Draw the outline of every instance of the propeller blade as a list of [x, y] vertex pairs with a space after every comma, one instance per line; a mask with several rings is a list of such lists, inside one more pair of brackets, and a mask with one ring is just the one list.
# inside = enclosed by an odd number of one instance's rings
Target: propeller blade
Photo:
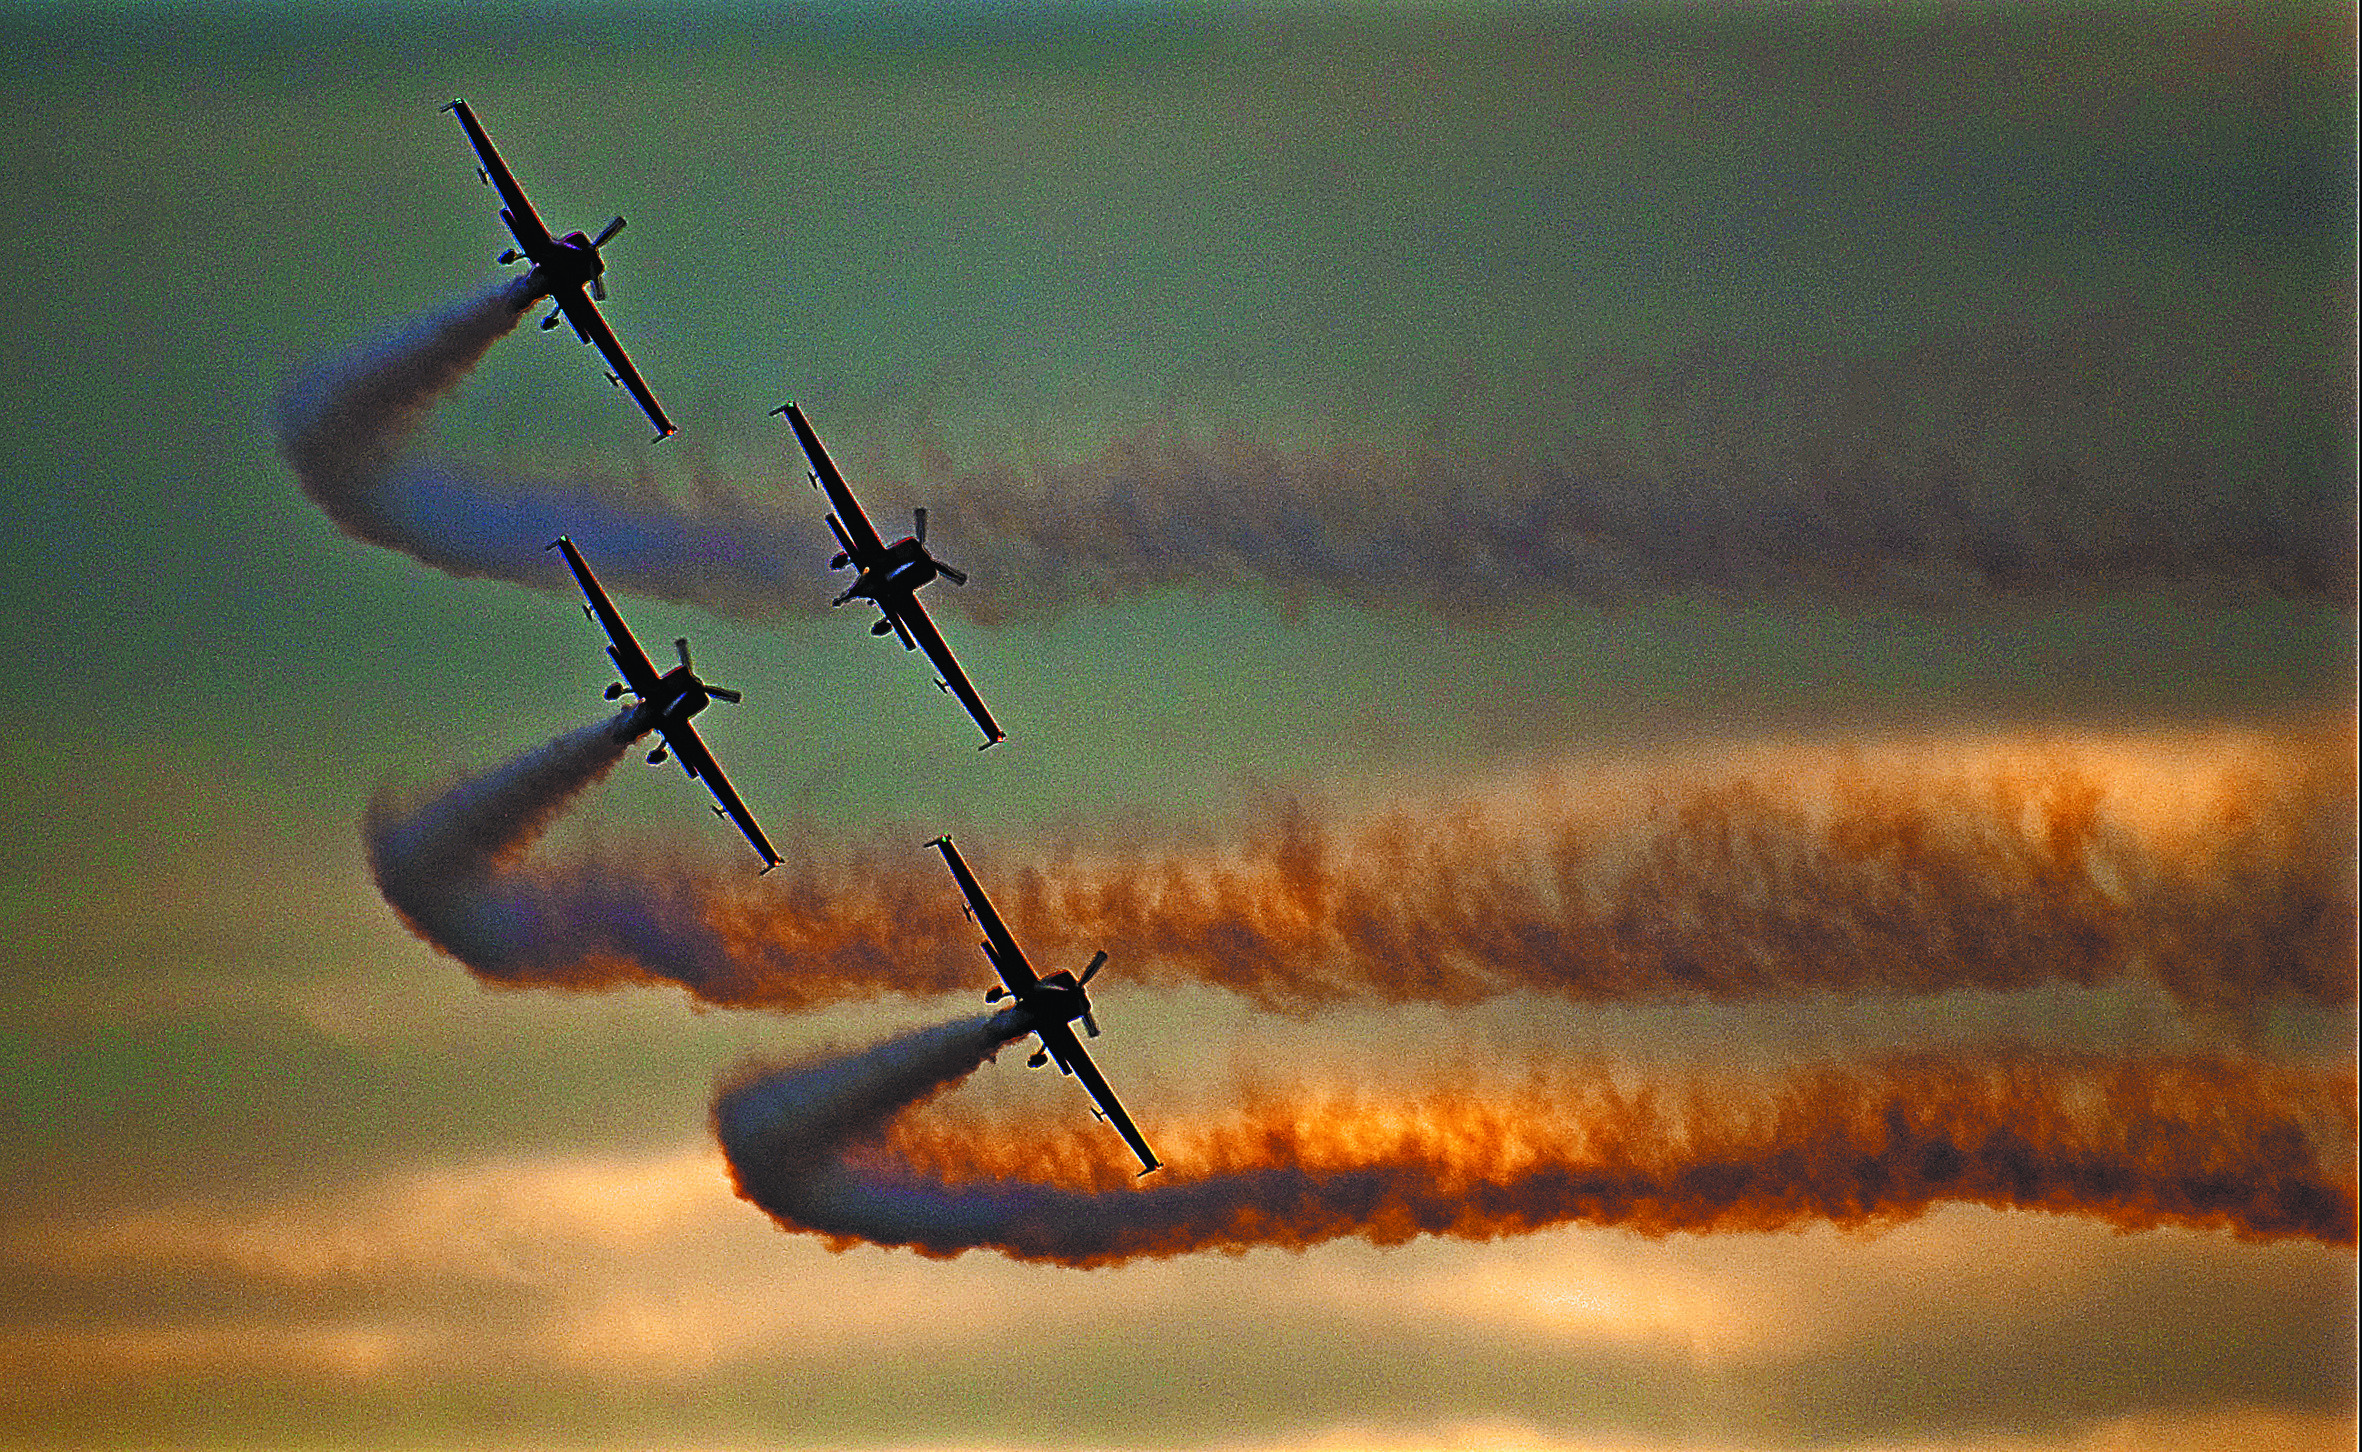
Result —
[[614, 218], [591, 243], [594, 250], [604, 245], [625, 227], [625, 219], [619, 215]]
[[1078, 979], [1078, 986], [1086, 984], [1107, 961], [1108, 955], [1104, 950], [1099, 950]]
[[916, 533], [916, 540], [921, 544], [925, 543], [927, 527], [926, 523], [927, 511], [924, 507], [919, 507], [914, 510]]
[[1091, 1014], [1087, 1011], [1080, 1016], [1088, 1037], [1095, 1038], [1100, 1036], [1100, 1031]]
[[967, 574], [938, 560], [935, 565], [938, 574], [950, 580], [954, 585], [963, 586], [969, 582]]
[[590, 290], [592, 298], [597, 301], [606, 301], [608, 294], [602, 276], [594, 275], [591, 281]]
[[676, 638], [676, 650], [683, 668], [693, 671], [687, 638]]
[[704, 688], [708, 696], [734, 704], [742, 702], [742, 694], [737, 690], [706, 684]]

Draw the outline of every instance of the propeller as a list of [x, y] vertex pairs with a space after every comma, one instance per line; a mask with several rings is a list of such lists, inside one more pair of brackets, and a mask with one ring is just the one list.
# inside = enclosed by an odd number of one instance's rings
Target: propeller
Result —
[[605, 245], [610, 239], [624, 229], [625, 219], [618, 214], [591, 242], [594, 250]]
[[[963, 572], [929, 555], [937, 574], [948, 578], [956, 585], [964, 586], [968, 581], [968, 576]], [[927, 535], [927, 509], [923, 507], [914, 508], [915, 538], [923, 548]]]

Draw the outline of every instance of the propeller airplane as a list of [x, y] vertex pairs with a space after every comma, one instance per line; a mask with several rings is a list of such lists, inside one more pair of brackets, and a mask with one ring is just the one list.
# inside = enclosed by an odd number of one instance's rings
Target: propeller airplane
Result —
[[1003, 981], [984, 995], [989, 1004], [1010, 998], [1016, 1026], [1012, 1038], [1031, 1032], [1043, 1046], [1028, 1059], [1029, 1066], [1038, 1068], [1054, 1060], [1063, 1073], [1078, 1078], [1094, 1102], [1094, 1114], [1113, 1126], [1140, 1160], [1142, 1177], [1162, 1166], [1074, 1034], [1071, 1024], [1079, 1020], [1090, 1038], [1100, 1034], [1084, 987], [1106, 962], [1108, 954], [1098, 951], [1079, 976], [1066, 969], [1040, 976], [1034, 972], [947, 834], [927, 843], [940, 851], [967, 901], [966, 910], [986, 935], [980, 947]]
[[547, 296], [556, 306], [539, 324], [546, 331], [554, 328], [561, 317], [570, 322], [582, 342], [595, 345], [607, 361], [609, 382], [629, 391], [657, 430], [659, 441], [677, 431], [594, 304], [607, 298], [600, 249], [624, 228], [624, 219], [617, 215], [595, 238], [578, 231], [556, 238], [545, 226], [464, 100], [453, 100], [443, 108], [455, 113], [479, 159], [478, 175], [497, 192], [504, 204], [499, 214], [518, 244], [496, 258], [501, 264], [528, 261], [532, 266], [514, 295], [519, 312]]
[[916, 591], [939, 576], [964, 587], [969, 576], [934, 557], [926, 548], [926, 509], [915, 510], [915, 533], [889, 546], [868, 519], [799, 408], [792, 402], [772, 411], [786, 416], [809, 462], [811, 483], [825, 493], [833, 509], [826, 520], [842, 547], [831, 561], [831, 570], [854, 566], [856, 579], [831, 603], [840, 606], [856, 598], [868, 598], [883, 616], [870, 627], [874, 635], [897, 634], [906, 650], [923, 649], [939, 673], [938, 687], [958, 697], [985, 735], [982, 750], [1006, 738], [917, 598]]
[[716, 799], [715, 813], [732, 819], [765, 861], [764, 873], [778, 865], [780, 858], [689, 721], [715, 699], [737, 704], [742, 698], [740, 692], [703, 681], [695, 674], [686, 638], [675, 640], [680, 664], [661, 675], [629, 630], [570, 538], [562, 537], [547, 547], [562, 552], [588, 599], [583, 612], [601, 624], [611, 641], [607, 653], [624, 679], [605, 688], [606, 699], [615, 700], [627, 694], [636, 698], [632, 709], [616, 718], [614, 737], [628, 743], [654, 730], [664, 743], [647, 754], [649, 764], [662, 764], [669, 750], [690, 777], [703, 781]]

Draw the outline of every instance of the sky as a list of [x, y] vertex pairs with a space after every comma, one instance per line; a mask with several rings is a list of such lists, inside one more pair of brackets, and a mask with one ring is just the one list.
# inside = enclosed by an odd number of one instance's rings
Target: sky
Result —
[[[0, 1444], [25, 1448], [1962, 1450], [2350, 1447], [2356, 1432], [2354, 21], [2350, 9], [876, 6], [623, 8], [0, 9], [7, 335], [0, 607], [11, 674], [0, 911]], [[889, 538], [915, 506], [969, 583], [927, 603], [1010, 739], [989, 751], [918, 660], [861, 630], [779, 403], [798, 401]], [[544, 544], [571, 534], [653, 654], [687, 636], [704, 677], [744, 692], [698, 726], [786, 861], [769, 875], [692, 782], [608, 738], [601, 640]], [[501, 303], [503, 229], [445, 101], [465, 96], [555, 231], [631, 221], [606, 250], [609, 320], [682, 432], [660, 443], [582, 348]], [[1167, 1166], [1145, 1180], [1075, 1086], [1001, 1048], [986, 963], [928, 838], [949, 833], [1043, 971], [1105, 952], [1091, 1053]]]

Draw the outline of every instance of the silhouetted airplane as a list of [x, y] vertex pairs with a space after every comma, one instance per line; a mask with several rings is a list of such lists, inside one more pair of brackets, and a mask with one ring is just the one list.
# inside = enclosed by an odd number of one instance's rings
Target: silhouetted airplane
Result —
[[561, 550], [589, 600], [583, 611], [601, 624], [612, 643], [606, 650], [624, 679], [607, 687], [604, 694], [611, 701], [629, 692], [637, 703], [615, 726], [615, 740], [629, 742], [656, 730], [666, 743], [647, 754], [648, 763], [660, 764], [668, 747], [690, 777], [702, 780], [717, 799], [716, 815], [727, 813], [763, 858], [766, 873], [781, 861], [689, 721], [714, 698], [737, 704], [741, 693], [701, 681], [694, 673], [686, 638], [675, 640], [681, 665], [659, 675], [570, 539], [562, 537], [547, 547]]
[[625, 227], [619, 215], [594, 239], [577, 230], [557, 239], [543, 224], [464, 100], [453, 100], [444, 109], [454, 112], [479, 158], [479, 176], [496, 190], [504, 204], [500, 214], [522, 250], [503, 251], [496, 260], [504, 264], [526, 259], [532, 266], [516, 296], [519, 312], [546, 295], [557, 308], [540, 322], [543, 330], [553, 329], [562, 313], [583, 342], [596, 345], [609, 366], [608, 381], [629, 390], [663, 439], [676, 431], [592, 301], [606, 299], [600, 248]]
[[811, 464], [810, 478], [827, 496], [834, 510], [827, 522], [843, 548], [831, 561], [832, 570], [851, 564], [858, 570], [854, 582], [831, 603], [839, 606], [855, 598], [869, 598], [884, 616], [871, 627], [873, 635], [898, 634], [905, 649], [923, 648], [941, 676], [937, 685], [957, 696], [985, 734], [984, 750], [1005, 737], [915, 596], [916, 591], [939, 575], [963, 586], [969, 577], [932, 556], [925, 548], [926, 509], [915, 510], [916, 534], [888, 546], [871, 524], [798, 407], [791, 403], [772, 411], [786, 416]]
[[1069, 1027], [1078, 1018], [1091, 1038], [1100, 1035], [1083, 987], [1107, 960], [1105, 951], [1097, 952], [1080, 977], [1064, 969], [1043, 977], [1035, 974], [949, 838], [943, 835], [926, 844], [940, 850], [967, 901], [969, 917], [980, 925], [987, 938], [980, 946], [1004, 983], [984, 995], [988, 1004], [1012, 997], [1020, 1033], [1033, 1032], [1044, 1046], [1030, 1057], [1029, 1066], [1037, 1068], [1054, 1059], [1064, 1073], [1078, 1078], [1096, 1103], [1095, 1114], [1113, 1125], [1142, 1162], [1141, 1176], [1162, 1166]]

